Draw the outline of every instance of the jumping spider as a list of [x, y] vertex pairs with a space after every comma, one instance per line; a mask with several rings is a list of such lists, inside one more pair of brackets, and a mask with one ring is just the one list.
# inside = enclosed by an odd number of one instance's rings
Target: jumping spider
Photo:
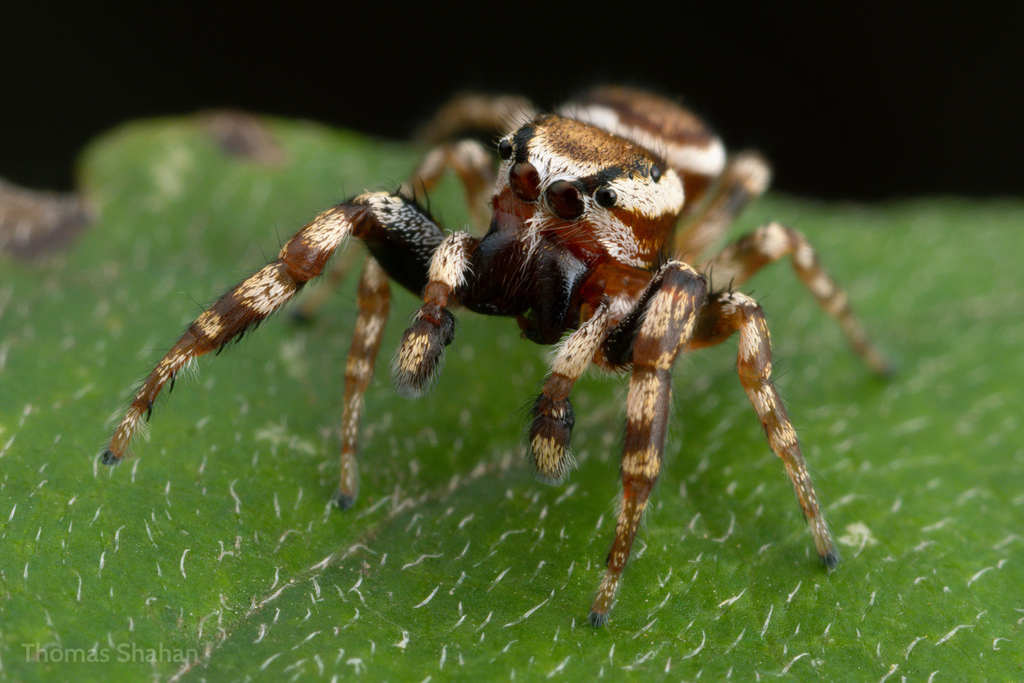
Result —
[[[219, 349], [286, 303], [310, 280], [322, 274], [332, 254], [353, 235], [370, 250], [358, 284], [358, 317], [346, 368], [341, 436], [340, 481], [333, 499], [341, 509], [350, 507], [358, 496], [356, 455], [363, 396], [372, 376], [389, 307], [389, 277], [424, 300], [391, 363], [394, 386], [402, 396], [417, 397], [429, 391], [454, 332], [453, 306], [481, 313], [515, 317], [524, 337], [539, 344], [561, 343], [533, 409], [529, 431], [529, 457], [538, 480], [553, 484], [563, 481], [574, 461], [568, 445], [575, 418], [568, 395], [590, 363], [604, 370], [630, 373], [621, 466], [622, 492], [615, 536], [589, 618], [594, 626], [605, 624], [651, 490], [659, 476], [669, 415], [672, 367], [681, 352], [714, 345], [739, 332], [738, 375], [774, 452], [782, 459], [822, 561], [831, 568], [839, 560], [788, 414], [771, 380], [771, 349], [765, 315], [756, 300], [734, 290], [765, 265], [790, 255], [794, 270], [820, 304], [842, 326], [856, 352], [876, 372], [887, 373], [889, 364], [868, 340], [839, 288], [820, 265], [813, 249], [799, 232], [776, 222], [759, 228], [707, 259], [700, 255], [721, 236], [742, 208], [766, 189], [770, 171], [758, 155], [749, 152], [727, 157], [721, 142], [698, 117], [668, 99], [628, 88], [604, 87], [589, 92], [554, 113], [534, 115], [496, 143], [500, 162], [490, 201], [493, 218], [483, 238], [463, 231], [447, 234], [418, 203], [412, 183], [395, 192], [367, 192], [321, 213], [286, 243], [276, 259], [237, 285], [199, 316], [150, 374], [133, 399], [101, 458], [108, 465], [126, 457], [130, 439], [162, 388], [193, 358]], [[449, 167], [459, 174], [472, 206], [483, 205], [494, 171], [485, 147], [472, 141], [437, 146], [418, 169], [415, 189], [429, 189]], [[508, 99], [456, 99], [440, 122], [447, 130], [498, 124], [510, 112]]]

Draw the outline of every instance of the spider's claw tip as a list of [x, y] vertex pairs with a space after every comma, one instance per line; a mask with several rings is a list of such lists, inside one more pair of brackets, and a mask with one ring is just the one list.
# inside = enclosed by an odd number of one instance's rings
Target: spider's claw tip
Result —
[[608, 614], [599, 612], [591, 611], [589, 615], [589, 622], [591, 626], [596, 628], [604, 626], [608, 620]]
[[101, 460], [104, 465], [112, 466], [117, 464], [121, 461], [121, 457], [116, 456], [109, 448], [102, 453]]
[[889, 380], [893, 378], [898, 374], [899, 370], [898, 366], [893, 361], [886, 360], [884, 364], [879, 367], [876, 372], [882, 379]]
[[350, 509], [354, 504], [356, 500], [356, 496], [353, 494], [340, 491], [336, 491], [331, 500], [334, 506], [344, 511]]
[[837, 550], [831, 550], [821, 556], [823, 562], [829, 570], [835, 569], [839, 562], [839, 555]]

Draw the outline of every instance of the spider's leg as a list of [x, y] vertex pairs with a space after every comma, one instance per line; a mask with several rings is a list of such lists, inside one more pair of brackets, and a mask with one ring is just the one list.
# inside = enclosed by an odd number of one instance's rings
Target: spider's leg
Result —
[[445, 234], [413, 201], [386, 193], [368, 193], [323, 212], [294, 235], [282, 248], [277, 259], [238, 284], [199, 316], [153, 370], [136, 393], [102, 457], [104, 464], [114, 464], [126, 456], [131, 439], [143, 417], [147, 416], [163, 386], [194, 358], [219, 349], [274, 312], [295, 295], [307, 281], [321, 274], [332, 254], [350, 236], [358, 237], [367, 245], [374, 257], [397, 282], [417, 292], [425, 281], [430, 254]]
[[427, 153], [414, 172], [411, 179], [402, 185], [400, 192], [405, 196], [421, 198], [437, 186], [445, 172], [450, 169], [456, 173], [464, 189], [466, 202], [471, 215], [472, 223], [480, 229], [488, 224], [489, 199], [496, 180], [493, 154], [482, 144], [470, 138], [454, 142], [440, 144]]
[[454, 338], [455, 320], [448, 307], [454, 291], [466, 283], [466, 277], [469, 270], [469, 257], [480, 240], [465, 232], [456, 232], [449, 235], [434, 252], [430, 262], [427, 283], [422, 292], [423, 305], [416, 313], [413, 322], [404, 334], [399, 348], [392, 361], [392, 381], [399, 394], [409, 398], [423, 396], [432, 385], [443, 362], [444, 350]]
[[560, 484], [575, 463], [569, 445], [571, 434], [574, 424], [574, 415], [569, 395], [575, 382], [580, 378], [603, 341], [608, 322], [608, 303], [602, 302], [591, 317], [564, 341], [552, 363], [551, 370], [531, 411], [532, 418], [529, 437], [530, 453], [535, 475], [543, 483]]
[[[462, 140], [437, 145], [426, 154], [408, 181], [403, 183], [396, 194], [414, 201], [425, 201], [428, 193], [437, 186], [444, 174], [450, 169], [456, 173], [463, 187], [472, 223], [480, 229], [488, 225], [489, 197], [496, 179], [493, 156], [485, 146], [474, 140]], [[302, 322], [312, 320], [328, 298], [342, 283], [352, 265], [351, 253], [347, 252], [334, 260], [326, 274], [326, 281], [316, 291], [304, 297], [294, 314], [296, 320]]]
[[838, 553], [820, 507], [815, 487], [806, 466], [797, 437], [782, 400], [771, 379], [772, 361], [770, 335], [763, 310], [757, 302], [744, 294], [732, 292], [719, 292], [710, 295], [701, 315], [700, 322], [694, 333], [690, 348], [695, 349], [720, 343], [738, 330], [740, 335], [737, 367], [741, 383], [756, 413], [773, 451], [782, 459], [813, 537], [817, 552], [827, 566], [834, 567], [838, 561]]
[[814, 249], [799, 231], [777, 223], [771, 223], [738, 239], [713, 258], [708, 265], [708, 271], [713, 280], [724, 285], [739, 286], [764, 266], [789, 254], [795, 272], [823, 309], [840, 324], [854, 350], [873, 371], [884, 376], [892, 375], [894, 369], [890, 361], [869, 339], [859, 318], [853, 313], [846, 293], [823, 268]]
[[492, 94], [469, 91], [457, 94], [444, 104], [432, 118], [417, 131], [417, 139], [436, 144], [473, 135], [486, 136], [498, 136], [514, 130], [536, 116], [539, 112], [529, 100], [521, 96], [506, 94]]
[[672, 252], [693, 261], [726, 233], [737, 217], [748, 204], [764, 193], [770, 182], [771, 172], [766, 161], [757, 152], [744, 152], [731, 157], [720, 179], [709, 195], [701, 201], [692, 217], [684, 216], [685, 228], [675, 234]]
[[341, 433], [340, 476], [339, 484], [333, 500], [341, 509], [347, 509], [354, 503], [358, 493], [358, 465], [356, 457], [364, 395], [372, 378], [376, 361], [387, 320], [391, 293], [387, 275], [373, 257], [367, 257], [361, 274], [357, 294], [358, 316], [346, 366]]
[[637, 315], [630, 314], [619, 326], [638, 324], [631, 347], [632, 372], [629, 383], [624, 447], [621, 466], [622, 492], [615, 537], [607, 558], [607, 568], [590, 613], [590, 624], [597, 626], [605, 623], [617, 593], [623, 569], [627, 561], [651, 491], [659, 475], [671, 403], [671, 371], [678, 353], [688, 345], [705, 298], [706, 282], [701, 274], [682, 262], [670, 261], [657, 274], [637, 305]]
[[296, 323], [303, 324], [312, 323], [329, 298], [341, 286], [351, 269], [356, 254], [355, 250], [346, 250], [345, 252], [332, 259], [325, 273], [321, 275], [321, 283], [313, 290], [303, 295], [292, 311], [291, 316]]

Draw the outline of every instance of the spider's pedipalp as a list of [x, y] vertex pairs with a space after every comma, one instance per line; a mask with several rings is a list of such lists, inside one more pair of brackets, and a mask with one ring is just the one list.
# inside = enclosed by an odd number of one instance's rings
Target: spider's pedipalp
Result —
[[412, 325], [406, 330], [392, 363], [393, 384], [400, 395], [411, 398], [424, 395], [433, 384], [443, 363], [444, 351], [454, 338], [455, 319], [447, 308], [454, 291], [465, 283], [469, 265], [469, 255], [480, 240], [464, 232], [456, 232], [448, 236], [437, 248], [430, 261], [427, 284], [423, 289], [423, 305], [416, 314]]
[[569, 444], [575, 420], [569, 395], [575, 382], [582, 376], [603, 341], [608, 323], [608, 303], [602, 302], [592, 316], [564, 341], [552, 363], [551, 371], [532, 409], [529, 436], [530, 456], [535, 476], [544, 483], [557, 484], [562, 482], [575, 463]]

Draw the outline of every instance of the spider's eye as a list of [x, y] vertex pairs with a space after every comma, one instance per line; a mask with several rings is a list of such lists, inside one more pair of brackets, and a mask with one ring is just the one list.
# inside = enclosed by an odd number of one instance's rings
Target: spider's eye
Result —
[[521, 200], [527, 202], [534, 202], [538, 197], [540, 193], [540, 178], [537, 169], [531, 164], [527, 162], [518, 162], [511, 166], [509, 180], [513, 194]]
[[662, 176], [662, 171], [660, 167], [656, 165], [652, 165], [650, 171], [650, 176], [653, 182], [657, 183]]
[[501, 159], [506, 160], [510, 159], [513, 153], [513, 147], [511, 142], [506, 138], [499, 142], [497, 151]]
[[583, 213], [584, 205], [582, 197], [578, 189], [568, 181], [560, 180], [552, 184], [547, 191], [548, 202], [554, 212], [561, 218], [567, 220], [572, 220], [577, 218]]
[[617, 203], [617, 194], [613, 189], [606, 187], [602, 187], [595, 192], [594, 197], [598, 205], [605, 208], [611, 208]]

